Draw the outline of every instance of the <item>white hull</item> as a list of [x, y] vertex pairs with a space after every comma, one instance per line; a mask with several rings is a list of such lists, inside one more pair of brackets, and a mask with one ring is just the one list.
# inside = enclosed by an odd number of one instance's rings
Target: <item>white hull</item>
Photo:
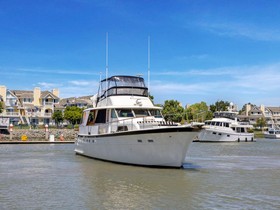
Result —
[[280, 134], [274, 134], [264, 133], [264, 138], [276, 139], [280, 139]]
[[232, 142], [245, 141], [243, 142], [250, 141], [254, 141], [254, 134], [252, 133], [244, 133], [228, 132], [224, 130], [212, 129], [205, 129], [201, 131], [198, 136], [198, 141], [203, 142]]
[[75, 152], [78, 154], [98, 159], [115, 162], [127, 164], [148, 166], [167, 167], [181, 167], [185, 159], [186, 153], [189, 146], [198, 132], [196, 131], [181, 131], [171, 128], [173, 129], [150, 129], [138, 131], [130, 131], [120, 132], [113, 134], [107, 134], [91, 136], [89, 135], [79, 135], [76, 144]]

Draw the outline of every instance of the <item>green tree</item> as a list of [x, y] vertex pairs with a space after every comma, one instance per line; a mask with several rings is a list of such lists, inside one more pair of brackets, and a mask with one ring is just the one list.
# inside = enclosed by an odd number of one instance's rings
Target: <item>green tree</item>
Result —
[[55, 124], [57, 125], [57, 128], [62, 121], [63, 123], [63, 115], [62, 111], [58, 110], [59, 111], [55, 111], [52, 116], [52, 119], [55, 120]]
[[162, 112], [164, 116], [167, 121], [181, 122], [183, 118], [184, 110], [184, 109], [181, 105], [177, 100], [166, 100], [164, 103], [163, 109]]
[[230, 106], [230, 102], [226, 101], [221, 101], [223, 100], [215, 102], [215, 104], [210, 105], [210, 109], [212, 112], [213, 113], [217, 111], [226, 111], [229, 106]]
[[263, 131], [263, 129], [266, 125], [266, 121], [264, 117], [260, 117], [262, 118], [258, 118], [256, 122], [255, 127], [260, 127]]
[[149, 92], [149, 97], [152, 102], [153, 104], [154, 102], [154, 96], [152, 94], [151, 96]]
[[192, 120], [198, 122], [204, 122], [205, 120], [212, 119], [213, 115], [213, 113], [207, 109], [209, 108], [205, 102], [200, 102], [202, 103], [196, 103], [192, 105], [186, 109], [186, 114], [187, 120]]
[[66, 108], [64, 112], [64, 119], [68, 120], [74, 127], [75, 124], [79, 124], [82, 117], [82, 111], [84, 111], [80, 108], [76, 106], [70, 106], [66, 107]]
[[252, 107], [253, 107], [257, 106], [255, 104], [251, 104], [250, 102], [248, 103], [243, 105], [242, 109], [239, 111], [239, 114], [241, 114], [246, 111], [246, 106], [249, 105]]
[[0, 102], [0, 113], [2, 113], [4, 108], [4, 104], [1, 100]]

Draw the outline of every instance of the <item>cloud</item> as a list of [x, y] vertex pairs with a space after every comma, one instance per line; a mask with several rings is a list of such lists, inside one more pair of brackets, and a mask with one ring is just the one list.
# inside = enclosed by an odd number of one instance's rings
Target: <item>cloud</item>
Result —
[[43, 82], [39, 82], [33, 86], [39, 86], [44, 89], [49, 89], [56, 88], [62, 85], [60, 84], [51, 83]]
[[88, 81], [69, 81], [69, 83], [74, 85], [81, 86], [86, 86], [90, 85], [90, 82]]
[[200, 27], [211, 32], [220, 36], [237, 37], [243, 37], [254, 40], [263, 41], [280, 41], [280, 30], [267, 28], [250, 24], [235, 23], [231, 22], [227, 23], [225, 22], [215, 23], [203, 22], [198, 24]]
[[193, 54], [195, 55], [183, 56], [178, 56], [177, 59], [180, 60], [203, 60], [209, 58], [209, 55], [207, 54]]
[[215, 76], [230, 75], [234, 75], [236, 71], [240, 71], [240, 67], [220, 67], [222, 68], [204, 69], [195, 69], [179, 71], [177, 70], [171, 70], [159, 72], [152, 72], [153, 75], [157, 75], [172, 76]]
[[51, 69], [34, 69], [18, 68], [20, 69], [15, 69], [22, 72], [29, 72], [40, 73], [57, 74], [61, 74], [70, 75], [68, 74], [75, 75], [92, 75], [97, 76], [95, 75], [100, 75], [100, 71], [96, 71], [92, 70], [93, 71], [81, 70], [71, 70]]
[[[151, 91], [156, 93], [158, 95], [163, 95], [167, 94], [176, 95], [180, 94], [185, 95], [203, 95], [221, 98], [222, 96], [227, 97], [231, 96], [234, 97], [241, 97], [251, 99], [261, 97], [272, 97], [280, 91], [280, 63], [275, 63], [275, 64], [252, 66], [245, 66], [225, 67], [217, 69], [197, 70], [193, 70], [181, 72], [174, 72], [170, 71], [161, 73], [161, 75], [172, 75], [179, 78], [175, 84], [174, 79], [170, 82], [170, 77], [166, 80], [163, 79], [155, 81], [151, 81]], [[193, 78], [189, 78], [191, 74]], [[161, 77], [157, 77], [158, 80]]]

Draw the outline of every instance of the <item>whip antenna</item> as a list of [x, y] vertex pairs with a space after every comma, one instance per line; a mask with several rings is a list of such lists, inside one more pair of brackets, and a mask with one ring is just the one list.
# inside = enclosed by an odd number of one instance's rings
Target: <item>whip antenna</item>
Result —
[[148, 36], [148, 95], [149, 97], [150, 85], [150, 36]]

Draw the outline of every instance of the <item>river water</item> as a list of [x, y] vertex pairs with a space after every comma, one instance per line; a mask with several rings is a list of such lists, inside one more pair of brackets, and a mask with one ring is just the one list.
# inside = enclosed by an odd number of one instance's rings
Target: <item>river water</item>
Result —
[[0, 210], [25, 209], [31, 210], [36, 209], [64, 209], [68, 210], [75, 209], [85, 210], [100, 209], [226, 209], [280, 209], [280, 140], [257, 139], [257, 142], [227, 143], [192, 143], [189, 149], [184, 169], [158, 169], [123, 165], [100, 161], [75, 155], [74, 151], [74, 144], [56, 145], [0, 145]]

